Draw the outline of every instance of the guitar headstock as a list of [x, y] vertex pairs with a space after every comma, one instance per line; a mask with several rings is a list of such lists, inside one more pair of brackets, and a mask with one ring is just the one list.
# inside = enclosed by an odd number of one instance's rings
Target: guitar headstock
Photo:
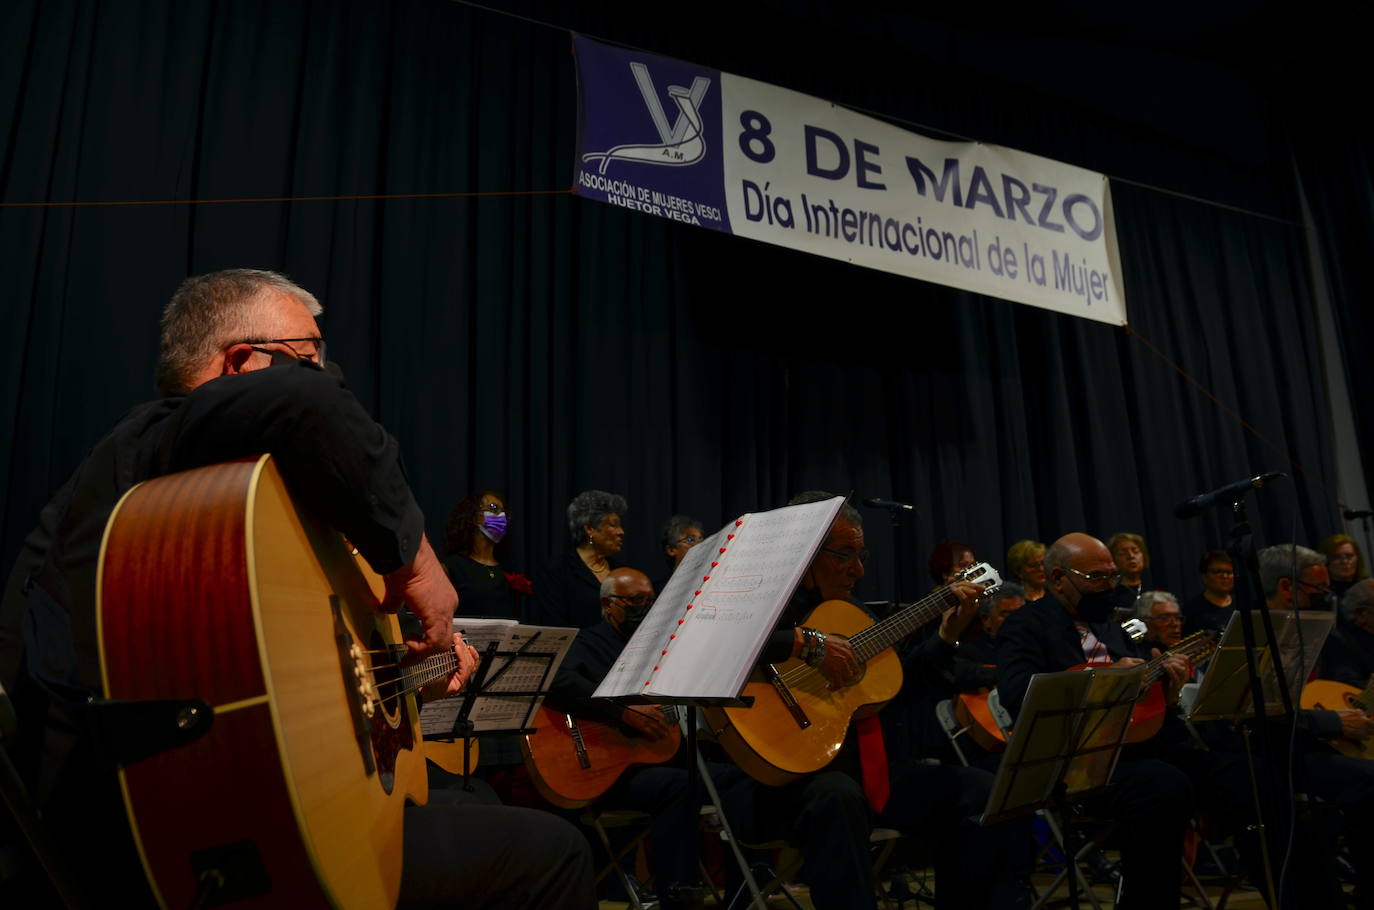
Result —
[[1139, 619], [1134, 618], [1121, 623], [1122, 629], [1132, 641], [1140, 641], [1146, 636], [1148, 629], [1146, 623]]
[[1002, 579], [994, 567], [985, 562], [976, 564], [961, 571], [954, 576], [951, 583], [957, 581], [964, 581], [985, 586], [983, 597], [993, 594], [1003, 583]]

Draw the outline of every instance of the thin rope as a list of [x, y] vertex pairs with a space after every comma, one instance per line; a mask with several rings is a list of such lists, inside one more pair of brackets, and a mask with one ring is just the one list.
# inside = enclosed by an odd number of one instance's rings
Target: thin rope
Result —
[[426, 193], [365, 194], [195, 199], [88, 201], [48, 202], [0, 202], [0, 208], [86, 208], [109, 207], [245, 204], [422, 199], [486, 198], [555, 195], [572, 195], [576, 190], [570, 187], [565, 189], [489, 191]]

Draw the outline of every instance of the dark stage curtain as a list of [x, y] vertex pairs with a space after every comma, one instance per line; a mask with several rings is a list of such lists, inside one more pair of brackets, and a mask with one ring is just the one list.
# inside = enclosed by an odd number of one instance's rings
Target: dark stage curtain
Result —
[[[564, 506], [577, 491], [596, 486], [629, 496], [627, 562], [657, 569], [656, 526], [676, 510], [697, 514], [709, 527], [812, 487], [906, 500], [921, 511], [896, 539], [881, 515], [869, 514], [870, 598], [924, 591], [926, 554], [939, 536], [963, 537], [999, 566], [1009, 542], [1079, 530], [1144, 532], [1156, 558], [1151, 580], [1187, 596], [1197, 587], [1196, 556], [1224, 540], [1218, 518], [1176, 523], [1171, 505], [1215, 484], [1287, 464], [1124, 330], [852, 267], [553, 194], [470, 198], [0, 209], [0, 272], [8, 316], [0, 378], [4, 522], [0, 553], [8, 566], [41, 505], [124, 409], [150, 395], [159, 309], [183, 276], [236, 265], [282, 269], [325, 302], [324, 331], [356, 394], [401, 441], [413, 486], [438, 540], [451, 505], [472, 488], [499, 487], [514, 510], [515, 562], [528, 569], [567, 546]], [[568, 33], [450, 2], [95, 3], [13, 0], [0, 18], [0, 192], [5, 203], [559, 190], [570, 186], [575, 97]], [[1231, 202], [1262, 199], [1277, 218], [1248, 215], [1116, 182], [1114, 192], [1131, 317], [1138, 330], [1304, 466], [1293, 486], [1264, 494], [1254, 514], [1268, 543], [1296, 536], [1316, 540], [1331, 530], [1329, 434], [1297, 232], [1264, 153], [1241, 163], [1158, 136], [1144, 142], [1113, 117], [1059, 104], [1034, 104], [991, 77], [916, 83], [854, 77], [856, 60], [876, 67], [869, 27], [847, 57], [788, 57], [780, 45], [750, 57], [744, 37], [654, 29], [570, 4], [519, 7], [566, 25], [1114, 173], [1231, 174]]]

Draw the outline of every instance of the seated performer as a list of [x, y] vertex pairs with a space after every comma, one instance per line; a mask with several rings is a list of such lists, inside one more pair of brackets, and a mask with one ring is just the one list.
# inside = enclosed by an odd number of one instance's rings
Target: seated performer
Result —
[[1015, 582], [1004, 582], [992, 596], [981, 599], [978, 605], [978, 634], [968, 636], [967, 640], [961, 640], [955, 656], [954, 687], [956, 691], [970, 691], [980, 688], [992, 688], [996, 686], [996, 670], [997, 656], [996, 637], [1008, 616], [1025, 606], [1024, 588]]
[[[1062, 671], [1089, 662], [1110, 662], [1121, 667], [1140, 663], [1137, 649], [1113, 619], [1114, 590], [1121, 574], [1103, 542], [1082, 532], [1061, 537], [1045, 555], [1049, 596], [1012, 613], [998, 634], [998, 688], [1002, 704], [1014, 717], [1019, 714], [1032, 674]], [[1180, 895], [1180, 867], [1185, 827], [1193, 812], [1192, 788], [1186, 776], [1168, 764], [1142, 755], [1150, 743], [1125, 749], [1112, 777], [1113, 790], [1093, 802], [1115, 823], [1122, 856], [1123, 876], [1120, 907], [1153, 908], [1178, 906]], [[1187, 674], [1187, 663], [1179, 656], [1165, 661], [1173, 701]]]
[[[141, 480], [270, 451], [295, 500], [342, 532], [385, 579], [388, 603], [409, 606], [422, 623], [424, 639], [407, 643], [415, 656], [452, 649], [456, 595], [423, 533], [424, 519], [406, 483], [396, 441], [371, 419], [341, 381], [323, 370], [323, 343], [315, 318], [322, 308], [311, 294], [274, 272], [231, 270], [188, 279], [164, 310], [158, 384], [164, 398], [133, 408], [99, 444], [43, 512], [16, 565], [0, 613], [0, 677], [14, 699], [22, 724], [13, 755], [63, 855], [99, 893], [139, 906], [153, 903], [134, 845], [112, 759], [101, 751], [84, 712], [87, 698], [103, 691], [96, 639], [96, 570], [103, 528], [120, 495]], [[401, 901], [506, 907], [593, 906], [590, 857], [576, 829], [543, 813], [496, 806], [444, 805], [441, 798], [405, 810]], [[455, 692], [476, 666], [475, 654], [464, 644], [457, 649], [462, 669], [446, 683]]]
[[1137, 598], [1135, 604], [1135, 616], [1145, 623], [1148, 630], [1140, 645], [1146, 650], [1155, 649], [1162, 652], [1178, 644], [1182, 638], [1182, 618], [1180, 606], [1175, 596], [1165, 591], [1146, 591]]
[[1374, 578], [1354, 583], [1341, 600], [1339, 619], [1322, 652], [1322, 677], [1362, 688], [1368, 685], [1374, 670]]
[[[655, 592], [647, 576], [634, 568], [617, 568], [601, 583], [602, 622], [579, 632], [556, 675], [545, 704], [575, 717], [612, 723], [654, 742], [669, 738], [672, 724], [653, 706], [620, 706], [591, 697], [619, 656], [628, 640], [655, 601]], [[601, 805], [612, 808], [627, 808], [646, 812], [653, 817], [653, 859], [654, 887], [664, 910], [690, 906], [689, 889], [694, 889], [698, 877], [688, 839], [696, 835], [696, 813], [687, 810], [687, 772], [676, 763], [630, 768], [601, 798]]]
[[[724, 796], [728, 818], [746, 843], [782, 837], [800, 846], [805, 864], [801, 874], [818, 909], [872, 907], [875, 901], [867, 839], [874, 823], [936, 840], [937, 907], [1018, 907], [1024, 899], [1023, 881], [1014, 871], [1021, 829], [1006, 825], [981, 828], [969, 819], [984, 806], [991, 775], [976, 769], [921, 764], [902, 754], [888, 763], [879, 726], [867, 723], [860, 737], [852, 727], [839, 753], [824, 770], [782, 787], [755, 785], [728, 787]], [[762, 662], [778, 662], [802, 655], [835, 686], [853, 685], [864, 671], [851, 646], [843, 636], [827, 634], [821, 647], [813, 631], [800, 625], [817, 606], [827, 600], [853, 601], [853, 589], [864, 574], [865, 551], [862, 518], [856, 509], [844, 505], [764, 650]], [[919, 690], [923, 673], [949, 667], [959, 636], [972, 620], [981, 586], [958, 581], [951, 586], [961, 605], [946, 612], [936, 632], [904, 652], [905, 687]], [[830, 499], [833, 494], [818, 491], [797, 495], [789, 505]], [[993, 867], [985, 864], [989, 855], [998, 858]]]

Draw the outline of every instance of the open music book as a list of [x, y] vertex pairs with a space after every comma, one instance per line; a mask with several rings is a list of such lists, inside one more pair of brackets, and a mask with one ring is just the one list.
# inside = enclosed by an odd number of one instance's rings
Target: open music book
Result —
[[595, 697], [646, 700], [679, 699], [685, 701], [731, 700], [737, 698], [780, 615], [828, 533], [844, 499], [838, 495], [830, 500], [746, 514], [689, 550], [651, 610], [595, 693]]

